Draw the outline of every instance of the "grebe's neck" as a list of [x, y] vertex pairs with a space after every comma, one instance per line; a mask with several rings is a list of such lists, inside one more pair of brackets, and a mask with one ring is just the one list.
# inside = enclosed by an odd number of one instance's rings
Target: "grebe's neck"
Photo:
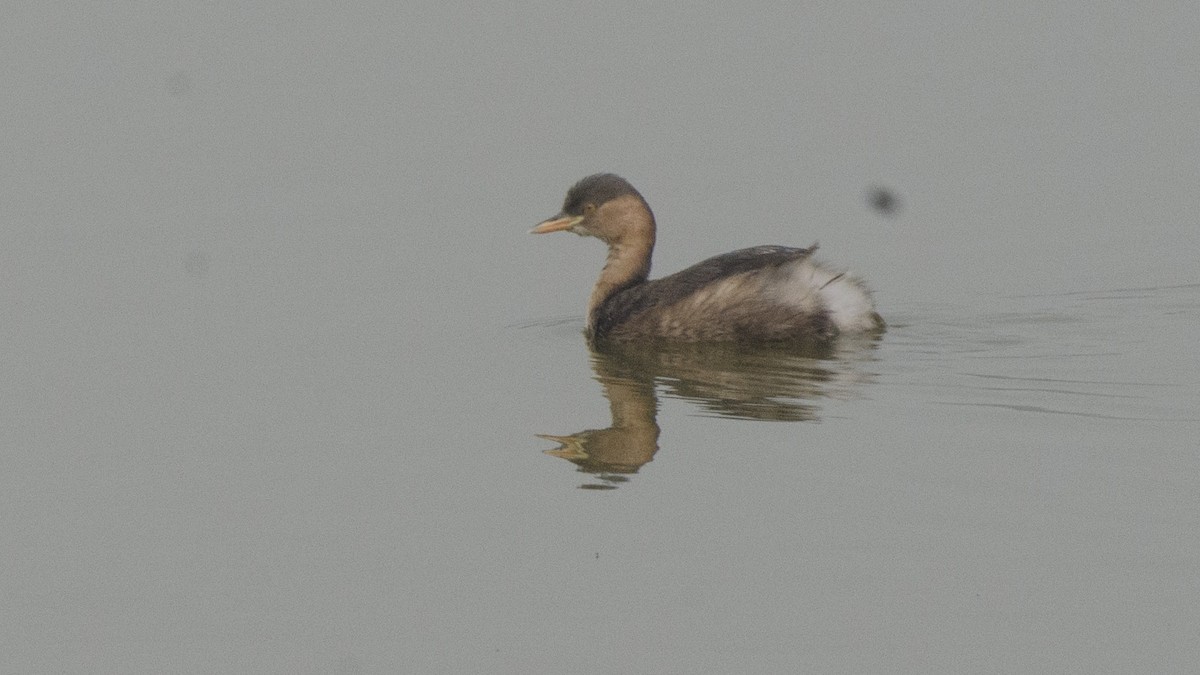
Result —
[[649, 274], [652, 251], [652, 245], [631, 246], [627, 244], [611, 244], [606, 262], [594, 287], [588, 302], [588, 314], [590, 319], [596, 309], [613, 294], [630, 286], [645, 281]]
[[604, 205], [610, 223], [617, 225], [600, 237], [609, 247], [607, 259], [589, 299], [588, 306], [588, 329], [592, 328], [597, 309], [614, 294], [633, 285], [646, 281], [650, 271], [652, 254], [655, 242], [655, 222], [652, 214], [641, 198], [631, 197], [614, 200]]

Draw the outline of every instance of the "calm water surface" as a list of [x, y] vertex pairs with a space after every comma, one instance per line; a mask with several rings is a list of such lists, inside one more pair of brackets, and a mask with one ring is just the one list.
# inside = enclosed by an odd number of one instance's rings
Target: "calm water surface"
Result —
[[[460, 12], [442, 5], [75, 8], [48, 4], [2, 22], [0, 221], [0, 424], [1, 672], [529, 673], [868, 672], [1187, 672], [1199, 660], [1200, 608], [1200, 366], [1198, 345], [1200, 214], [1196, 12], [1185, 5], [1119, 8], [1017, 2], [983, 14], [965, 4], [825, 9], [745, 6], [687, 12], [549, 5]], [[599, 169], [623, 173], [648, 196], [661, 225], [655, 272], [665, 274], [713, 254], [755, 244], [810, 245], [871, 281], [890, 330], [882, 337], [815, 352], [686, 347], [593, 352], [583, 343], [581, 311], [603, 253], [596, 241], [523, 234], [557, 209], [569, 183]], [[897, 198], [881, 212], [880, 189]]]

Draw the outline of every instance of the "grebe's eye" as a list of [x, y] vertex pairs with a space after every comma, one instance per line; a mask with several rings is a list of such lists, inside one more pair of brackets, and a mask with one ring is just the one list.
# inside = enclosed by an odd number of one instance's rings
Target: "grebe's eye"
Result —
[[595, 204], [591, 203], [586, 203], [583, 208], [583, 215], [590, 216], [596, 209]]

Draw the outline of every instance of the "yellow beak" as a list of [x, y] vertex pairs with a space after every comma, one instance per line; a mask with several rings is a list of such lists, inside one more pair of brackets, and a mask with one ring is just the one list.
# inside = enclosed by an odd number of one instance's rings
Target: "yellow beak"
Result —
[[536, 437], [560, 443], [560, 447], [553, 449], [542, 451], [545, 454], [569, 460], [576, 459], [585, 459], [589, 456], [584, 447], [582, 440], [576, 436], [558, 436], [542, 434], [535, 434]]
[[584, 218], [581, 214], [580, 216], [568, 216], [556, 217], [545, 221], [539, 224], [530, 231], [531, 234], [540, 234], [568, 230], [582, 222]]

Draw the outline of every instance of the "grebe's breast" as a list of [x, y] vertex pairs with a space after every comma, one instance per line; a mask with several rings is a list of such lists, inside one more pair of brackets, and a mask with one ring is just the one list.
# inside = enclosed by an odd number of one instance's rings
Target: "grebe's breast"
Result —
[[593, 310], [588, 326], [593, 339], [636, 340], [651, 338], [696, 341], [750, 341], [827, 340], [844, 331], [862, 331], [883, 328], [868, 291], [860, 281], [846, 274], [831, 270], [812, 260], [816, 246], [805, 249], [776, 246], [759, 246], [715, 256], [674, 274], [657, 280], [636, 282], [613, 293]]

